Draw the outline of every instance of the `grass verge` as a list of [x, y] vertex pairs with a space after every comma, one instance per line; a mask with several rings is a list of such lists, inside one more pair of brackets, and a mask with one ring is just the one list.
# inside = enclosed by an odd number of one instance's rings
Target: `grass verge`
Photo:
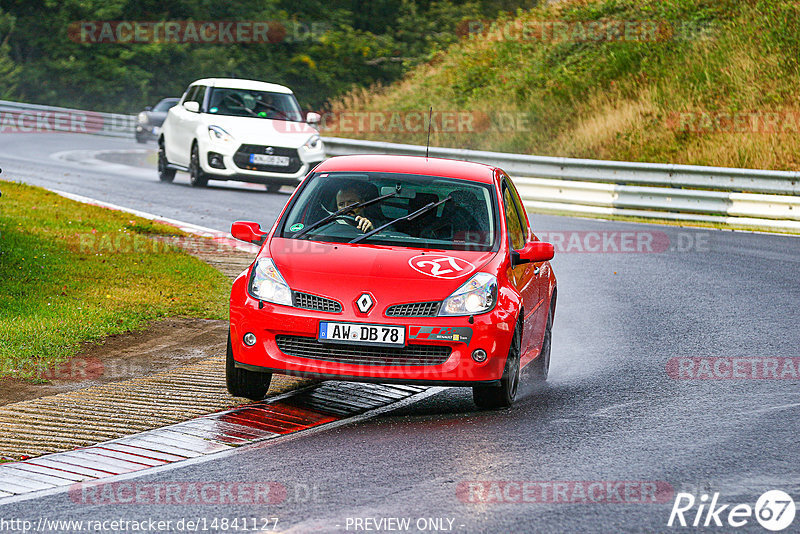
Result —
[[[800, 164], [800, 6], [795, 0], [565, 0], [508, 16], [483, 33], [471, 34], [391, 86], [356, 90], [330, 104], [333, 112], [388, 111], [442, 111], [475, 112], [479, 125], [467, 130], [435, 128], [431, 136], [432, 145], [565, 157], [710, 165], [728, 167], [796, 170]], [[388, 127], [365, 133], [352, 133], [353, 137], [424, 145], [427, 130]], [[626, 30], [654, 26], [657, 31], [610, 39], [577, 30], [615, 26]], [[562, 35], [546, 29], [557, 25], [570, 30]]]
[[37, 380], [45, 370], [53, 368], [73, 356], [83, 342], [97, 342], [110, 335], [144, 328], [152, 320], [174, 316], [225, 319], [230, 282], [214, 268], [186, 254], [167, 241], [185, 234], [174, 228], [124, 213], [71, 201], [40, 188], [0, 180], [0, 368], [0, 376]]

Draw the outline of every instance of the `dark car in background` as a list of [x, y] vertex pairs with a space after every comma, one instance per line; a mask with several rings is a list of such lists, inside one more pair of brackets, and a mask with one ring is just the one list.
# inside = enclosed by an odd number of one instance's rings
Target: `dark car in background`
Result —
[[149, 140], [153, 140], [158, 137], [158, 133], [167, 115], [167, 112], [179, 102], [181, 98], [164, 98], [152, 108], [148, 106], [141, 112], [137, 115], [137, 123], [135, 129], [135, 137], [138, 143], [144, 143]]

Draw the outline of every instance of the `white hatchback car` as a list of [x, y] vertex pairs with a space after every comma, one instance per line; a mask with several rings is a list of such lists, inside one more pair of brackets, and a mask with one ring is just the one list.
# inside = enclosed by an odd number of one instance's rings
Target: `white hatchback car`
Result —
[[324, 147], [318, 132], [312, 125], [319, 122], [320, 116], [313, 112], [304, 117], [292, 91], [284, 86], [257, 81], [234, 79], [202, 79], [192, 83], [185, 92], [179, 104], [170, 109], [159, 136], [158, 169], [160, 181], [171, 182], [177, 170], [189, 172], [191, 185], [202, 188], [211, 180], [233, 180], [265, 184], [268, 191], [276, 191], [283, 185], [296, 185], [318, 163], [324, 159]]

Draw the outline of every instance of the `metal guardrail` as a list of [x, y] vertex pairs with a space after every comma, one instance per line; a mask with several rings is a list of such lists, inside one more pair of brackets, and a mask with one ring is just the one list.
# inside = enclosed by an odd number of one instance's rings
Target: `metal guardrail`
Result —
[[[757, 170], [545, 157], [436, 147], [430, 147], [429, 156], [478, 162], [500, 167], [512, 176], [527, 207], [536, 210], [583, 215], [606, 216], [618, 215], [656, 219], [709, 222], [728, 226], [769, 228], [781, 230], [800, 231], [800, 172]], [[323, 137], [327, 154], [331, 156], [355, 154], [393, 154], [426, 155], [424, 146]]]
[[80, 133], [116, 137], [133, 137], [136, 121], [136, 115], [107, 113], [0, 100], [0, 133]]
[[[800, 172], [760, 170], [561, 158], [435, 147], [430, 147], [429, 156], [478, 162], [501, 167], [513, 177], [527, 207], [534, 210], [597, 216], [623, 215], [653, 219], [708, 222], [731, 226], [768, 228], [800, 232]], [[136, 119], [134, 115], [105, 113], [0, 100], [0, 134], [7, 132], [70, 132], [116, 137], [133, 137]], [[425, 146], [324, 137], [327, 155], [332, 156], [355, 154], [396, 154], [425, 155]]]

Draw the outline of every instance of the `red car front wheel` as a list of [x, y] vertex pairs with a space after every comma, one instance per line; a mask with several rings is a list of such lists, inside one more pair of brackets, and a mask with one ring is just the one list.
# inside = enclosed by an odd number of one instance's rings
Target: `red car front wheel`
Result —
[[514, 332], [505, 367], [499, 386], [486, 386], [482, 385], [473, 387], [473, 399], [477, 407], [484, 409], [494, 409], [511, 407], [515, 399], [518, 387], [520, 375], [520, 363], [522, 322], [519, 322]]
[[261, 400], [266, 396], [271, 382], [272, 374], [268, 373], [250, 371], [236, 367], [232, 350], [231, 337], [229, 332], [227, 344], [226, 367], [226, 382], [227, 388], [230, 394], [235, 397], [241, 397], [256, 401]]

